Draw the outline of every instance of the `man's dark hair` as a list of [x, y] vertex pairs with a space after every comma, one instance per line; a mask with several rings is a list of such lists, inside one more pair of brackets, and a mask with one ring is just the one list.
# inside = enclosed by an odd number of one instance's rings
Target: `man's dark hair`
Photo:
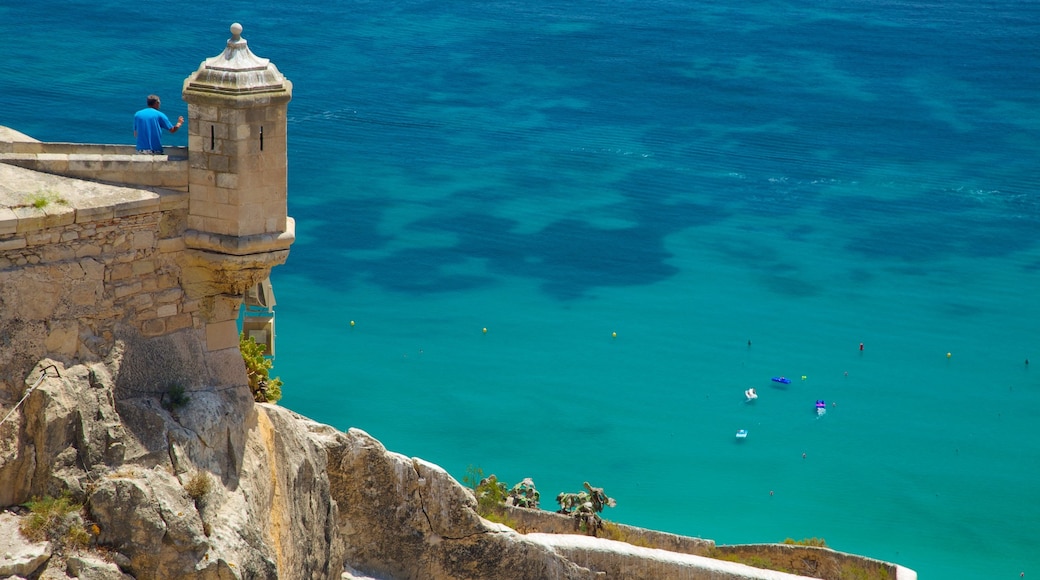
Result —
[[149, 107], [160, 104], [160, 98], [156, 95], [152, 94], [147, 96], [147, 104]]

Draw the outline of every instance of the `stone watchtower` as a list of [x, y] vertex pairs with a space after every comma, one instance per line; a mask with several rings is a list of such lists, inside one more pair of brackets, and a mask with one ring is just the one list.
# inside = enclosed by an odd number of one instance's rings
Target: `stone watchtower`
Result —
[[238, 348], [237, 314], [245, 293], [267, 279], [271, 268], [284, 262], [294, 238], [294, 222], [287, 214], [287, 106], [292, 96], [292, 85], [268, 59], [256, 57], [241, 36], [242, 26], [235, 22], [223, 53], [203, 61], [198, 69], [183, 82], [182, 98], [188, 104], [189, 205], [184, 238], [189, 258], [185, 262], [183, 284], [188, 296], [210, 300], [206, 329], [207, 351]]

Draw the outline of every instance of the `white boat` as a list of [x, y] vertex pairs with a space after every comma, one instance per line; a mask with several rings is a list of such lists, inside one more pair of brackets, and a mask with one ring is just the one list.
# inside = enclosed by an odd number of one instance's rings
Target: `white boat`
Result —
[[753, 387], [748, 389], [744, 393], [746, 397], [746, 402], [750, 402], [758, 398], [757, 393]]
[[743, 439], [747, 438], [749, 432], [745, 429], [741, 429], [737, 431], [736, 436], [737, 439]]

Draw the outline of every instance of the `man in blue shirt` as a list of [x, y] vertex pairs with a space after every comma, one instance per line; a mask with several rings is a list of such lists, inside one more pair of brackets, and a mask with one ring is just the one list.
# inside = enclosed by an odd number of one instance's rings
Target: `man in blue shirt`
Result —
[[160, 105], [160, 98], [154, 94], [147, 96], [147, 107], [137, 112], [134, 117], [134, 134], [136, 138], [136, 150], [141, 153], [158, 154], [164, 153], [161, 141], [162, 130], [166, 129], [172, 134], [177, 132], [184, 122], [183, 116], [178, 117], [177, 124], [173, 125], [165, 114], [159, 111]]

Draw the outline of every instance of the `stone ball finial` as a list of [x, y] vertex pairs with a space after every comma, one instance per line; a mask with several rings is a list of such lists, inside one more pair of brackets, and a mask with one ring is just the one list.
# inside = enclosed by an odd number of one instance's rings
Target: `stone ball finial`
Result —
[[236, 22], [231, 25], [230, 30], [232, 36], [236, 39], [240, 37], [243, 29], [242, 25]]

